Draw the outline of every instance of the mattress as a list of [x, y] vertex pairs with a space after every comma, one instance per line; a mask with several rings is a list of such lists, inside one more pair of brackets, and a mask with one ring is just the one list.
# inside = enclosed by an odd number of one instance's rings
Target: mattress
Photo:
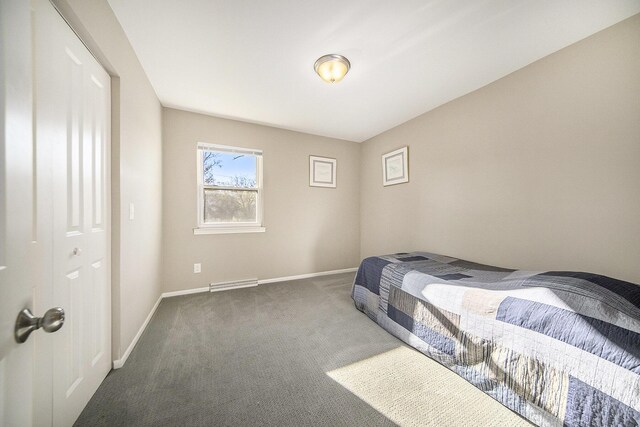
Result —
[[484, 265], [426, 252], [413, 252], [366, 258], [360, 265], [353, 285], [352, 296], [356, 307], [393, 335], [450, 369], [490, 396], [539, 426], [640, 426], [640, 286], [601, 275], [580, 272], [512, 270]]

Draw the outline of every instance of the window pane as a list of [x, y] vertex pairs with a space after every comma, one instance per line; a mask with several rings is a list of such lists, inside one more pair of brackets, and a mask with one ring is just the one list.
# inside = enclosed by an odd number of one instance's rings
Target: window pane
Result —
[[253, 188], [257, 187], [256, 172], [257, 159], [255, 155], [210, 151], [203, 151], [203, 179], [205, 185], [211, 185], [244, 188]]
[[257, 191], [211, 190], [213, 189], [204, 189], [204, 223], [232, 222], [257, 222], [256, 210]]

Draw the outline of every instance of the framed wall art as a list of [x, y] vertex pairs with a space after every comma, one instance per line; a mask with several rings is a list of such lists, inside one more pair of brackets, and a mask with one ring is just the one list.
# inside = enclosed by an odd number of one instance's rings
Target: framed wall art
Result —
[[383, 181], [383, 186], [395, 185], [396, 184], [405, 183], [409, 181], [408, 160], [408, 146], [404, 147], [382, 155]]
[[336, 188], [336, 178], [337, 160], [335, 159], [311, 155], [310, 158], [310, 186], [315, 187], [321, 187]]

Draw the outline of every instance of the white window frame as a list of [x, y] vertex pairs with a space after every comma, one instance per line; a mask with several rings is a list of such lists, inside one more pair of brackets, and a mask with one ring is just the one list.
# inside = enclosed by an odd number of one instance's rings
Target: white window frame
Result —
[[[194, 235], [203, 234], [220, 234], [266, 232], [266, 228], [263, 225], [263, 209], [264, 205], [263, 196], [263, 150], [206, 143], [199, 142], [197, 146], [197, 220], [198, 225], [194, 230]], [[219, 223], [213, 224], [204, 222], [204, 190], [210, 186], [204, 185], [203, 172], [203, 151], [215, 151], [251, 155], [256, 157], [256, 179], [257, 189], [256, 212], [257, 220], [254, 222], [235, 222]], [[220, 189], [239, 190], [234, 187], [211, 186], [214, 188]]]

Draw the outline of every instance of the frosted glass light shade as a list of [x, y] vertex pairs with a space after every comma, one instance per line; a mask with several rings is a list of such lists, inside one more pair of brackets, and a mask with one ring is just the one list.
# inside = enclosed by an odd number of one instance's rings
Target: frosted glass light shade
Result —
[[317, 74], [325, 81], [329, 83], [334, 83], [338, 82], [344, 78], [350, 68], [350, 62], [343, 56], [335, 54], [331, 54], [329, 55], [325, 55], [321, 57], [315, 62], [314, 67]]

